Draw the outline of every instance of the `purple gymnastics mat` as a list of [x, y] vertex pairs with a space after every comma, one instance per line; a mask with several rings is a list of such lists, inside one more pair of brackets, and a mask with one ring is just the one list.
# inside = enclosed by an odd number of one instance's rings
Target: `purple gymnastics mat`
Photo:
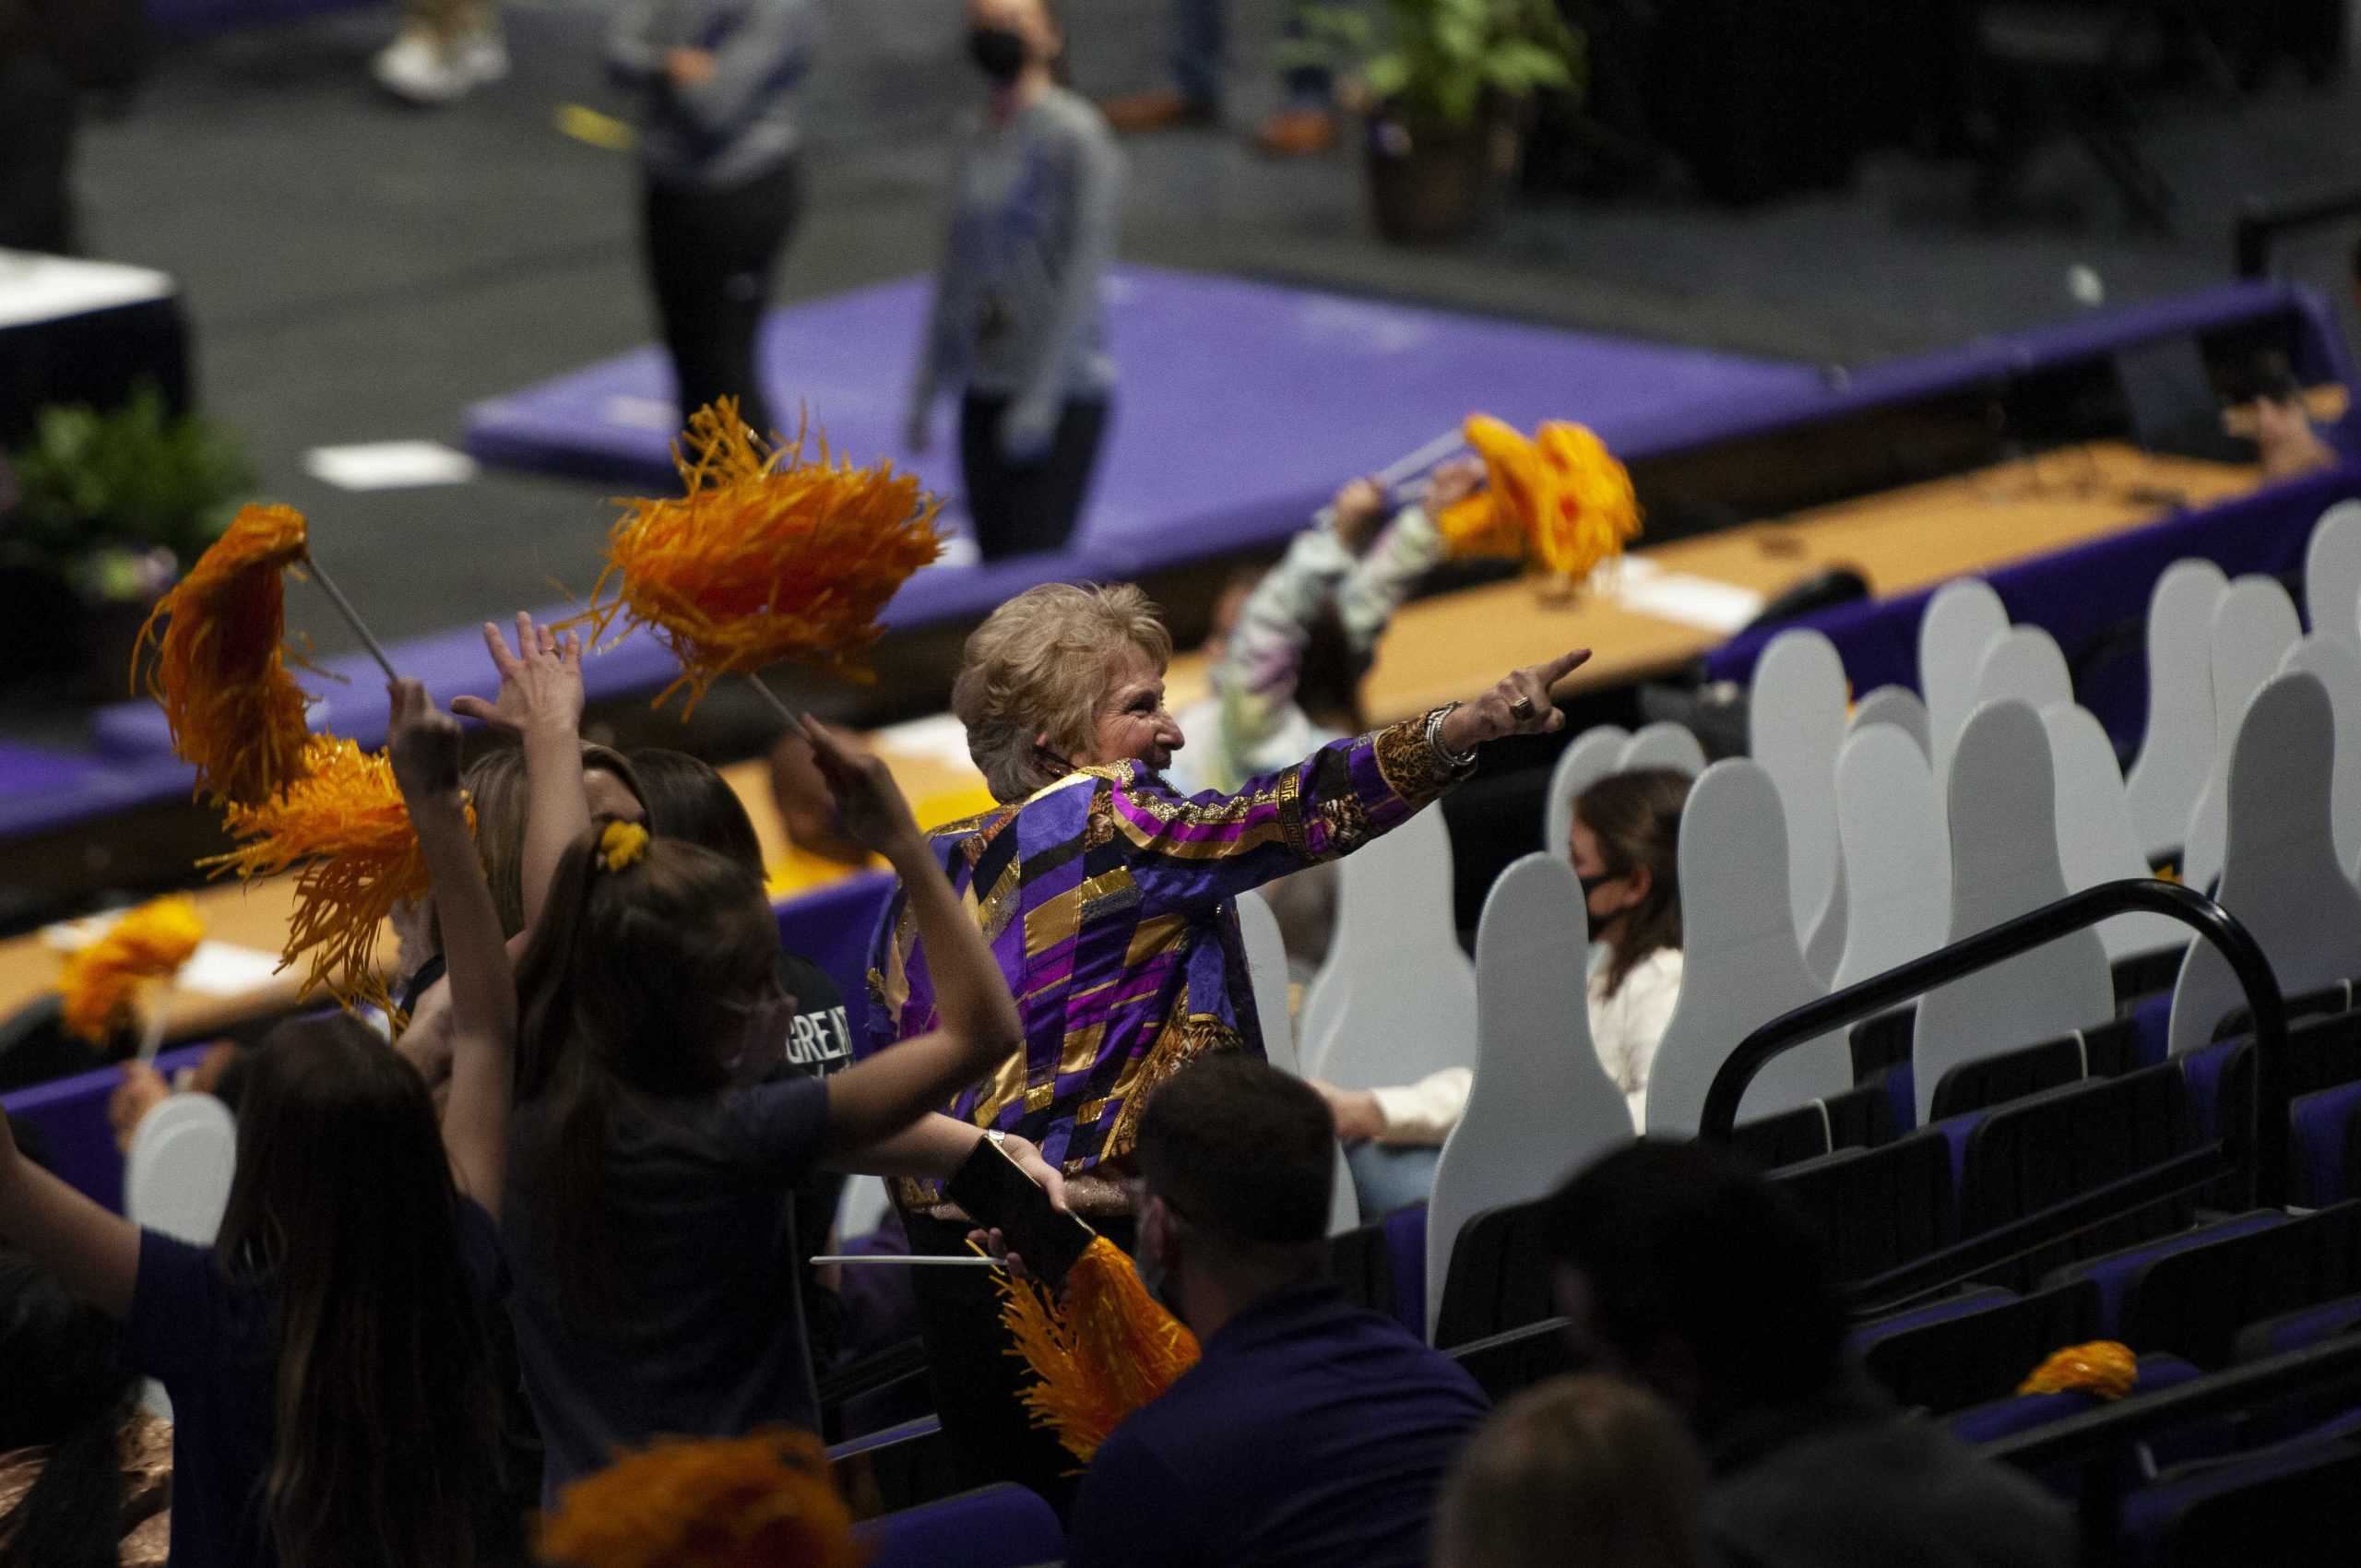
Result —
[[[1583, 421], [1627, 457], [1668, 449], [1698, 438], [1701, 413], [1815, 405], [1822, 392], [1814, 368], [1205, 275], [1133, 267], [1118, 269], [1107, 284], [1120, 377], [1112, 432], [1074, 552], [1086, 571], [1120, 576], [1284, 540], [1347, 477], [1392, 463], [1481, 409], [1525, 428], [1546, 418]], [[775, 418], [784, 422], [804, 408], [835, 447], [856, 460], [908, 459], [899, 442], [904, 393], [928, 303], [929, 284], [913, 279], [772, 312], [765, 325], [761, 358]], [[673, 382], [660, 351], [650, 347], [470, 408], [466, 445], [484, 462], [662, 484], [672, 481]], [[957, 492], [953, 410], [938, 408], [933, 452], [914, 466], [930, 489]]]

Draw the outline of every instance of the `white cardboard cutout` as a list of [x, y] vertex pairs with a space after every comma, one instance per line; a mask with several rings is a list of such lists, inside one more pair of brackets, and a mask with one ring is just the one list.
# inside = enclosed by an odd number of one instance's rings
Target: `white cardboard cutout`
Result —
[[[1952, 762], [1948, 817], [1952, 865], [1952, 909], [1949, 941], [1957, 942], [2066, 897], [2058, 851], [2053, 773], [2047, 733], [2039, 717], [2023, 702], [2006, 700], [1981, 706], [1963, 731]], [[2104, 945], [2095, 931], [2084, 929], [1929, 992], [1919, 1003], [1913, 1051], [1916, 1121], [1926, 1125], [1936, 1087], [1951, 1067], [2104, 1022], [2114, 1014], [2112, 980]]]
[[1585, 977], [1567, 957], [1587, 937], [1583, 893], [1568, 863], [1545, 854], [1532, 854], [1509, 866], [1491, 889], [1479, 923], [1477, 944], [1478, 1046], [1476, 1076], [1465, 1111], [1442, 1148], [1427, 1221], [1427, 1300], [1430, 1339], [1440, 1313], [1452, 1251], [1465, 1224], [1481, 1211], [1541, 1197], [1581, 1163], [1632, 1137], [1631, 1118], [1624, 1097], [1599, 1064], [1588, 1028]]
[[[2249, 705], [2235, 744], [2229, 781], [2226, 845], [2218, 900], [2254, 935], [2272, 968], [2283, 994], [2288, 997], [2361, 975], [2361, 896], [2338, 857], [2329, 812], [2335, 717], [2327, 691], [2316, 675], [2300, 671], [2276, 677]], [[2243, 995], [2226, 962], [2208, 943], [2192, 943], [2176, 990], [2170, 1023], [2170, 1050], [2177, 1055], [2207, 1045], [2223, 1015], [2242, 1004]]]
[[[1698, 778], [1684, 810], [1678, 857], [1685, 932], [1682, 988], [1653, 1065], [1645, 1099], [1645, 1125], [1651, 1134], [1694, 1135], [1712, 1080], [1735, 1047], [1758, 1027], [1824, 993], [1805, 965], [1791, 917], [1784, 809], [1768, 771], [1750, 758], [1717, 763]], [[1748, 1122], [1843, 1092], [1852, 1087], [1850, 1048], [1840, 1032], [1806, 1043], [1774, 1060], [1753, 1079], [1741, 1101], [1739, 1120]]]

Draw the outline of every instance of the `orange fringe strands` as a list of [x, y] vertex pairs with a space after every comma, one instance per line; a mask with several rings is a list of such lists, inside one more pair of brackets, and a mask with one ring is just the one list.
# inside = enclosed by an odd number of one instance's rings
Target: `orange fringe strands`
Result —
[[1154, 1399], [1198, 1360], [1200, 1351], [1194, 1336], [1147, 1293], [1130, 1259], [1103, 1236], [1092, 1241], [1069, 1274], [1062, 1301], [1054, 1304], [1039, 1285], [1002, 1276], [998, 1283], [1004, 1300], [1003, 1317], [1021, 1355], [1040, 1381], [1024, 1396], [1035, 1425], [1054, 1430], [1064, 1447], [1086, 1465], [1125, 1416]]
[[326, 988], [347, 1004], [365, 1000], [391, 1009], [388, 991], [374, 959], [381, 928], [397, 902], [422, 897], [431, 889], [426, 864], [385, 753], [364, 753], [350, 740], [320, 735], [308, 746], [303, 775], [265, 804], [229, 806], [224, 824], [238, 848], [198, 862], [214, 875], [267, 876], [297, 867], [296, 904], [280, 968], [310, 955], [302, 995]]
[[[934, 523], [943, 504], [886, 462], [866, 470], [832, 459], [823, 434], [814, 460], [805, 460], [806, 434], [783, 445], [766, 442], [742, 424], [734, 398], [725, 398], [694, 414], [675, 456], [685, 491], [680, 498], [624, 500], [628, 513], [611, 531], [606, 563], [586, 612], [564, 624], [590, 626], [595, 641], [617, 620], [649, 628], [680, 658], [684, 673], [655, 699], [658, 707], [685, 685], [691, 712], [716, 679], [791, 659], [810, 662], [861, 681], [871, 677], [857, 657], [883, 634], [877, 617], [900, 586], [942, 552]], [[612, 580], [615, 598], [598, 602]]]
[[2128, 1347], [2118, 1342], [2098, 1341], [2057, 1350], [2019, 1386], [2018, 1395], [2044, 1395], [2073, 1391], [2086, 1392], [2106, 1402], [2122, 1399], [2134, 1391], [2138, 1374], [2137, 1359]]
[[[139, 634], [132, 671], [136, 683], [140, 658], [152, 642], [159, 651], [147, 685], [167, 718], [173, 752], [196, 768], [198, 791], [241, 804], [256, 806], [301, 774], [304, 764], [307, 697], [287, 671], [282, 572], [303, 559], [309, 542], [304, 516], [284, 505], [248, 505], [157, 606]], [[160, 637], [156, 629], [159, 617], [167, 623]]]
[[539, 1521], [536, 1560], [564, 1568], [856, 1568], [865, 1556], [852, 1536], [850, 1510], [829, 1477], [826, 1455], [816, 1436], [780, 1428], [730, 1440], [663, 1439], [563, 1490], [556, 1511]]
[[1486, 463], [1489, 488], [1449, 506], [1436, 521], [1452, 554], [1525, 559], [1563, 582], [1580, 582], [1603, 562], [1622, 553], [1627, 542], [1641, 533], [1641, 515], [1628, 470], [1587, 427], [1561, 422], [1545, 422], [1534, 441], [1490, 415], [1474, 414], [1465, 422], [1465, 438]]
[[193, 901], [184, 895], [152, 900], [125, 913], [99, 938], [65, 956], [57, 985], [63, 1006], [62, 1024], [69, 1033], [101, 1048], [132, 1020], [143, 983], [171, 978], [186, 963], [205, 936], [205, 928]]

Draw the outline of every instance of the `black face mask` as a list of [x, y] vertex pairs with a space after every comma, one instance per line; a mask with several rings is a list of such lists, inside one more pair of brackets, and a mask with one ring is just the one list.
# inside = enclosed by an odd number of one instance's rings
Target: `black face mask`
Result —
[[1021, 35], [1005, 28], [979, 27], [971, 30], [968, 36], [968, 50], [971, 60], [990, 79], [1003, 85], [1013, 82], [1022, 74], [1028, 61], [1027, 45]]
[[1597, 888], [1622, 879], [1624, 873], [1609, 872], [1585, 876], [1577, 876], [1585, 902]]

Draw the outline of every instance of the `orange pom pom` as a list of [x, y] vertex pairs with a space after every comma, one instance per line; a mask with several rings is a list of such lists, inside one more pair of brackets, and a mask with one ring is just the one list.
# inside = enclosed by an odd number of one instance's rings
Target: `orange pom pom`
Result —
[[1561, 422], [1545, 422], [1534, 442], [1497, 419], [1476, 413], [1466, 421], [1465, 437], [1485, 462], [1489, 487], [1446, 508], [1436, 523], [1452, 555], [1524, 558], [1560, 579], [1578, 582], [1608, 559], [1621, 554], [1628, 541], [1641, 533], [1641, 514], [1628, 470], [1587, 427]]
[[2059, 1349], [2047, 1358], [2018, 1388], [2019, 1395], [2044, 1395], [2072, 1391], [2087, 1392], [2103, 1400], [2119, 1400], [2133, 1392], [2138, 1377], [2137, 1358], [2126, 1345], [2110, 1341], [2100, 1341]]
[[129, 1024], [142, 982], [171, 978], [185, 964], [204, 937], [205, 928], [193, 901], [184, 896], [172, 896], [148, 902], [125, 913], [97, 939], [65, 956], [59, 978], [63, 1026], [74, 1035], [101, 1047]]
[[825, 1452], [816, 1437], [805, 1432], [774, 1429], [734, 1440], [662, 1439], [564, 1489], [556, 1510], [539, 1522], [536, 1545], [539, 1560], [568, 1568], [856, 1568], [864, 1556], [851, 1533], [850, 1510], [830, 1479]]
[[348, 1004], [363, 1000], [390, 1008], [390, 996], [374, 962], [379, 932], [397, 902], [421, 897], [432, 888], [427, 868], [385, 752], [364, 754], [352, 741], [320, 735], [308, 747], [304, 776], [263, 805], [228, 807], [224, 823], [238, 848], [199, 862], [217, 876], [231, 873], [247, 879], [298, 867], [295, 908], [280, 968], [310, 954], [303, 995], [325, 987]]
[[1067, 1450], [1086, 1464], [1127, 1415], [1157, 1397], [1199, 1359], [1199, 1345], [1190, 1331], [1149, 1295], [1127, 1255], [1102, 1236], [1092, 1242], [1069, 1274], [1062, 1301], [1053, 1305], [1038, 1286], [1003, 1276], [999, 1283], [1004, 1301], [1003, 1320], [1038, 1382], [1024, 1397], [1036, 1425], [1054, 1430]]
[[[682, 498], [625, 500], [628, 515], [614, 527], [591, 609], [566, 624], [587, 624], [599, 638], [616, 620], [650, 628], [680, 658], [684, 674], [656, 699], [658, 706], [685, 685], [691, 711], [717, 678], [796, 659], [865, 680], [858, 656], [884, 633], [877, 618], [901, 584], [941, 552], [934, 523], [942, 504], [886, 463], [867, 470], [832, 460], [823, 435], [815, 460], [805, 460], [805, 434], [777, 446], [752, 434], [738, 419], [735, 399], [726, 398], [693, 416], [685, 437], [696, 454], [674, 453], [685, 487]], [[612, 580], [616, 598], [598, 603]]]
[[[287, 671], [282, 572], [302, 559], [307, 548], [307, 524], [302, 514], [282, 505], [249, 505], [157, 606], [139, 634], [133, 674], [151, 642], [159, 647], [148, 688], [166, 714], [173, 751], [197, 769], [197, 789], [233, 802], [258, 804], [301, 774], [307, 734], [307, 697]], [[156, 629], [160, 618], [167, 623], [160, 638]]]

